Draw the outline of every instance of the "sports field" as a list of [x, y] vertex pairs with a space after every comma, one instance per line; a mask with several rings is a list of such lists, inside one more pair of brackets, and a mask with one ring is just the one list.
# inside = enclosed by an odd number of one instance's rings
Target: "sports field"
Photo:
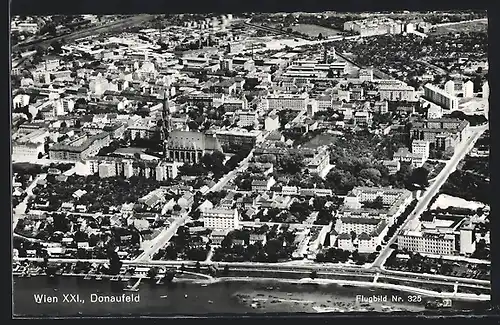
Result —
[[461, 32], [478, 32], [482, 31], [487, 32], [488, 28], [488, 24], [487, 20], [483, 20], [479, 21], [473, 21], [460, 23], [451, 25], [439, 26], [429, 34], [437, 35], [442, 34]]

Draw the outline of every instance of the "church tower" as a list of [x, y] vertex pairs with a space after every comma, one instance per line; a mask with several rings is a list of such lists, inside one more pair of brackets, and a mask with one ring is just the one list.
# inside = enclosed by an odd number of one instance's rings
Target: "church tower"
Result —
[[169, 99], [170, 95], [169, 93], [169, 89], [165, 89], [163, 97], [162, 117], [161, 130], [161, 138], [163, 149], [163, 157], [167, 159], [167, 143], [169, 135], [171, 131], [171, 122], [169, 106]]

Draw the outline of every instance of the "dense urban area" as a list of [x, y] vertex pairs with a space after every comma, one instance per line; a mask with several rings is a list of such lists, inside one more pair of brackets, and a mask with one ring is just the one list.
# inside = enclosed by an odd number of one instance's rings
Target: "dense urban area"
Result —
[[444, 298], [490, 299], [490, 208], [488, 104], [487, 12], [458, 12], [328, 13], [261, 14], [14, 17], [11, 24], [12, 64], [12, 197], [14, 244], [14, 273], [19, 276], [80, 274], [86, 278], [147, 278], [170, 283], [177, 278], [268, 277], [323, 279], [370, 282], [374, 285], [397, 286]]

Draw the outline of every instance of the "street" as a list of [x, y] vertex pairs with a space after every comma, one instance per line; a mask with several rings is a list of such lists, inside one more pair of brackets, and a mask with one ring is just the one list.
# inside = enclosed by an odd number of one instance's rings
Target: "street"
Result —
[[238, 167], [228, 173], [221, 178], [213, 187], [208, 190], [208, 192], [216, 192], [222, 190], [230, 180], [234, 179], [238, 173], [238, 172], [242, 172], [246, 170], [248, 167], [249, 163], [253, 156], [254, 149], [252, 149], [247, 157], [240, 162]]
[[141, 262], [150, 261], [155, 253], [160, 249], [164, 247], [176, 233], [178, 228], [185, 223], [188, 217], [188, 213], [187, 212], [179, 218], [174, 221], [168, 228], [164, 228], [150, 243], [148, 243], [149, 247], [147, 247], [141, 255], [137, 257], [134, 261]]
[[33, 197], [33, 190], [36, 186], [38, 181], [42, 179], [45, 179], [47, 175], [45, 174], [40, 174], [35, 177], [33, 181], [26, 189], [26, 193], [27, 195], [22, 202], [21, 202], [14, 208], [13, 215], [13, 230], [16, 228], [19, 218], [23, 218], [25, 213], [26, 213], [28, 200], [32, 195]]
[[479, 137], [489, 126], [485, 125], [484, 126], [470, 127], [470, 132], [469, 137], [460, 143], [456, 148], [455, 153], [452, 158], [448, 161], [446, 165], [433, 182], [423, 194], [419, 200], [414, 210], [400, 228], [388, 242], [372, 265], [373, 269], [382, 268], [386, 261], [393, 251], [390, 247], [392, 244], [396, 242], [399, 231], [407, 226], [410, 221], [420, 216], [426, 209], [430, 201], [438, 192], [449, 176], [456, 168], [458, 164], [472, 148], [473, 145]]
[[[187, 221], [189, 217], [188, 213], [186, 213], [181, 217], [179, 218], [172, 224], [167, 228], [162, 230], [152, 241], [145, 244], [149, 246], [147, 246], [142, 254], [133, 261], [142, 262], [150, 261], [154, 254], [159, 250], [165, 246], [175, 234], [177, 231], [177, 229]], [[241, 162], [239, 167], [225, 175], [211, 188], [207, 191], [210, 192], [219, 191], [231, 180], [238, 174], [236, 173], [246, 170], [253, 155], [254, 150], [251, 150], [248, 156]]]
[[72, 33], [60, 36], [46, 40], [40, 40], [39, 42], [27, 45], [21, 44], [17, 44], [11, 47], [13, 52], [36, 46], [47, 47], [54, 41], [59, 41], [64, 39], [67, 42], [81, 38], [87, 37], [92, 35], [96, 35], [100, 33], [111, 31], [116, 29], [120, 29], [153, 19], [156, 16], [152, 15], [138, 15], [125, 18], [103, 25], [93, 26], [76, 31]]
[[[445, 285], [449, 285], [457, 283], [460, 285], [480, 285], [490, 287], [490, 281], [486, 280], [429, 275], [402, 272], [396, 273], [387, 270], [383, 270], [377, 273], [371, 270], [363, 269], [354, 269], [332, 270], [324, 268], [322, 264], [313, 266], [301, 267], [288, 267], [281, 264], [273, 263], [227, 262], [212, 262], [204, 261], [200, 262], [190, 261], [137, 261], [139, 260], [130, 261], [124, 260], [122, 264], [126, 265], [140, 267], [151, 267], [155, 266], [172, 267], [180, 267], [181, 265], [194, 267], [198, 263], [203, 267], [214, 266], [221, 270], [226, 264], [230, 270], [237, 271], [283, 273], [293, 273], [298, 274], [303, 273], [305, 277], [309, 277], [310, 271], [316, 271], [318, 275], [334, 277], [375, 277], [378, 273], [378, 278], [389, 278], [420, 283], [433, 283]], [[109, 260], [87, 259], [79, 259], [49, 258], [49, 262], [62, 263], [66, 263], [87, 262], [95, 264], [108, 264]], [[15, 258], [18, 262], [27, 261], [33, 261], [42, 262], [43, 258]]]

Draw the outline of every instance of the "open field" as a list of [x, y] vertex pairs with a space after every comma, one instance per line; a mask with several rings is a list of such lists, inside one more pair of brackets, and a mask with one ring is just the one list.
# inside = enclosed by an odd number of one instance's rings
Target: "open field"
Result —
[[445, 209], [449, 207], [454, 207], [465, 208], [475, 210], [479, 208], [484, 208], [485, 204], [478, 202], [468, 201], [464, 199], [444, 194], [440, 194], [438, 198], [431, 208], [432, 209], [440, 208]]
[[431, 32], [428, 34], [435, 35], [446, 34], [452, 32], [452, 33], [459, 32], [478, 32], [482, 31], [487, 32], [488, 26], [487, 21], [473, 21], [469, 22], [466, 22], [458, 24], [437, 27]]
[[334, 36], [339, 34], [341, 32], [337, 30], [316, 25], [304, 24], [298, 24], [296, 25], [291, 27], [293, 31], [294, 31], [306, 34], [312, 37], [317, 37], [320, 33], [325, 37]]

